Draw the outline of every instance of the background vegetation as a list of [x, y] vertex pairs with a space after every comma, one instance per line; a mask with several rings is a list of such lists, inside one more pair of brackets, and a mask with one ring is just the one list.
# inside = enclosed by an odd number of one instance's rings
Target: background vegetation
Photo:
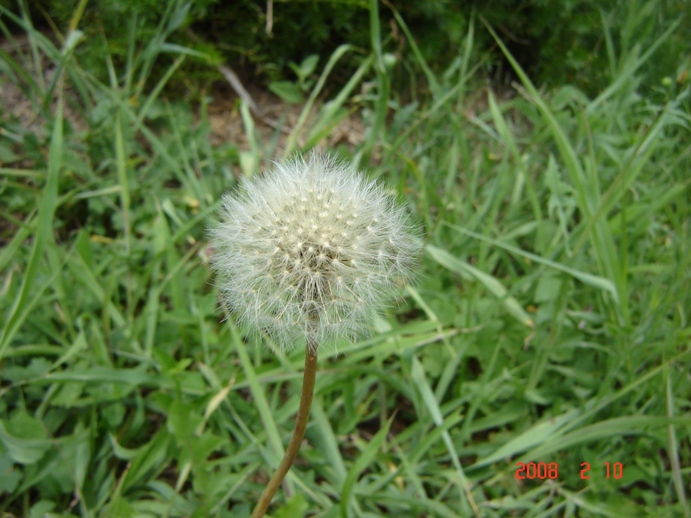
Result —
[[[202, 52], [191, 56], [172, 80], [174, 88], [168, 92], [196, 96], [218, 78], [210, 64], [228, 62], [256, 83], [297, 79], [293, 66], [312, 53], [322, 58], [321, 71], [327, 57], [346, 41], [358, 50], [342, 58], [330, 77], [330, 84], [344, 84], [358, 67], [371, 43], [368, 0], [311, 1], [295, 0], [236, 0], [229, 2], [202, 0], [190, 2], [184, 16], [170, 18], [173, 3], [150, 0], [93, 0], [84, 4], [80, 27], [89, 43], [74, 50], [81, 64], [105, 81], [104, 52], [116, 62], [124, 62], [131, 37], [141, 41], [160, 36], [162, 18], [166, 17], [176, 26], [166, 40]], [[664, 32], [671, 20], [678, 20], [685, 28], [691, 26], [691, 11], [686, 0], [666, 0], [636, 4], [636, 11], [628, 0], [495, 0], [479, 2], [397, 0], [378, 3], [382, 29], [382, 43], [404, 63], [390, 74], [400, 94], [419, 74], [416, 57], [409, 47], [414, 44], [430, 68], [439, 75], [457, 56], [472, 23], [483, 18], [497, 30], [507, 47], [522, 67], [537, 83], [555, 87], [568, 82], [592, 95], [605, 88], [611, 79], [610, 67], [613, 56], [650, 43]], [[680, 63], [680, 53], [688, 49], [688, 33], [680, 29], [664, 39], [654, 60], [649, 60], [642, 78], [647, 88], [658, 86], [660, 77], [675, 71]], [[474, 33], [474, 52], [483, 74], [502, 82], [515, 79], [515, 74], [491, 35], [485, 30]], [[82, 0], [38, 0], [27, 4], [33, 19], [41, 27], [66, 29]], [[405, 34], [396, 19], [400, 15], [413, 34]], [[162, 65], [154, 63], [155, 72]]]
[[[219, 313], [205, 232], [217, 211], [220, 194], [237, 185], [237, 176], [257, 174], [268, 160], [324, 144], [339, 121], [357, 117], [367, 129], [357, 145], [334, 150], [401, 194], [425, 229], [427, 248], [418, 286], [408, 287], [399, 305], [372, 323], [374, 336], [322, 356], [308, 439], [272, 516], [688, 516], [691, 468], [690, 179], [688, 1], [573, 2], [550, 0], [525, 3], [516, 17], [514, 2], [488, 2], [499, 9], [459, 10], [454, 2], [420, 3], [275, 3], [274, 40], [265, 36], [265, 19], [238, 15], [232, 8], [262, 11], [255, 3], [105, 2], [42, 2], [29, 9], [0, 7], [4, 43], [0, 52], [3, 96], [14, 86], [21, 95], [0, 108], [1, 314], [0, 359], [0, 512], [16, 517], [247, 516], [287, 442], [298, 401], [302, 352], [284, 357]], [[266, 139], [245, 103], [235, 106], [244, 126], [244, 140], [211, 147], [207, 86], [233, 51], [268, 83], [291, 81], [306, 98], [296, 124], [280, 126]], [[548, 477], [517, 479], [518, 462], [557, 463]], [[232, 24], [254, 26], [256, 38], [234, 49]], [[287, 12], [301, 12], [309, 27], [290, 20]], [[514, 44], [529, 40], [529, 60]], [[290, 61], [303, 77], [290, 76]]]

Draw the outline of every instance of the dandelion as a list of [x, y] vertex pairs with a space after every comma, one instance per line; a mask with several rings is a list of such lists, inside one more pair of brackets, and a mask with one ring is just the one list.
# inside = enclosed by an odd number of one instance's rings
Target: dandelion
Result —
[[405, 211], [396, 204], [394, 198], [349, 166], [313, 153], [308, 161], [298, 160], [277, 165], [271, 173], [247, 182], [243, 194], [223, 198], [223, 222], [212, 231], [215, 250], [213, 264], [222, 296], [227, 306], [241, 321], [256, 329], [266, 330], [282, 347], [291, 348], [305, 336], [309, 348], [332, 342], [337, 338], [353, 339], [367, 331], [371, 311], [381, 308], [388, 300], [397, 283], [410, 279], [419, 251], [414, 230]]
[[269, 333], [283, 349], [292, 347], [305, 337], [307, 346], [302, 396], [295, 430], [283, 461], [269, 483], [252, 516], [262, 517], [277, 488], [290, 467], [304, 435], [313, 392], [318, 348], [339, 338], [353, 339], [367, 332], [372, 311], [380, 310], [388, 301], [397, 285], [410, 280], [420, 252], [417, 232], [404, 209], [376, 183], [367, 179], [352, 166], [337, 162], [332, 158], [313, 153], [307, 161], [301, 159], [277, 164], [269, 174], [245, 182], [243, 194], [224, 196], [222, 214], [223, 222], [211, 231], [215, 251], [212, 261], [222, 298], [230, 312], [235, 314], [239, 321]]

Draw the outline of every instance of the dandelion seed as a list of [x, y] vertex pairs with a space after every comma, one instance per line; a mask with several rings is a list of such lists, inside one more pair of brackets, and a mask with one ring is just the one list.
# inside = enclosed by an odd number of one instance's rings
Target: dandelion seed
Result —
[[[282, 347], [291, 347], [305, 336], [309, 344], [324, 344], [341, 337], [354, 339], [367, 331], [370, 309], [378, 310], [396, 286], [410, 279], [420, 251], [415, 228], [402, 208], [375, 183], [368, 180], [352, 167], [313, 153], [307, 161], [301, 159], [276, 165], [272, 171], [247, 182], [243, 194], [225, 196], [223, 200], [223, 222], [211, 232], [216, 252], [212, 261], [225, 304], [244, 322], [257, 329], [266, 329]], [[258, 297], [250, 302], [245, 296], [249, 285], [257, 287]], [[283, 259], [259, 264], [249, 260], [254, 256]], [[319, 279], [319, 290], [309, 289], [311, 279]], [[353, 304], [343, 299], [343, 292], [353, 293], [349, 300], [363, 301]], [[339, 210], [324, 210], [332, 205]], [[348, 315], [347, 322], [340, 317]]]

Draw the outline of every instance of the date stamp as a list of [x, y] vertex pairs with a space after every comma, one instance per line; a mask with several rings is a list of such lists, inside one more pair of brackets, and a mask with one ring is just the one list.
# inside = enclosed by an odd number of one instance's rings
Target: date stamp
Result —
[[[518, 462], [516, 465], [515, 478], [519, 480], [541, 480], [550, 479], [554, 480], [559, 478], [559, 465], [555, 462], [545, 463], [547, 462]], [[603, 462], [603, 476], [607, 479], [613, 478], [618, 480], [623, 477], [624, 467], [621, 462]], [[583, 461], [580, 465], [580, 478], [588, 481], [591, 477], [591, 464]]]

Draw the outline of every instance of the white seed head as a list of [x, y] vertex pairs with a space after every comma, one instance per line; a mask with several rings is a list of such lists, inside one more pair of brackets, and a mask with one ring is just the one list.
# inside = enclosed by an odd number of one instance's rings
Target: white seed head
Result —
[[272, 171], [244, 183], [244, 193], [223, 196], [222, 223], [210, 231], [215, 251], [212, 261], [222, 296], [229, 310], [252, 327], [265, 330], [283, 347], [291, 347], [304, 336], [312, 347], [327, 343], [339, 337], [354, 338], [367, 332], [370, 310], [378, 310], [389, 300], [398, 283], [410, 281], [421, 250], [417, 230], [404, 210], [374, 182], [368, 180], [353, 167], [313, 152], [308, 161], [302, 159], [276, 164]]

